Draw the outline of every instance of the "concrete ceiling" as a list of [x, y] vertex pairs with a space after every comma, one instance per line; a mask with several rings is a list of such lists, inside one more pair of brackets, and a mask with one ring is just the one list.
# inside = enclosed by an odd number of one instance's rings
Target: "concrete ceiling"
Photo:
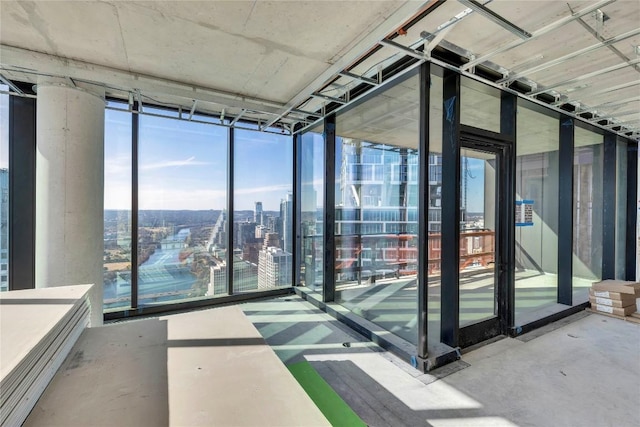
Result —
[[[107, 1], [4, 1], [0, 2], [1, 73], [7, 78], [35, 80], [35, 76], [18, 72], [25, 68], [41, 73], [103, 83], [112, 89], [140, 91], [153, 97], [183, 95], [206, 102], [220, 101], [220, 107], [252, 108], [258, 111], [277, 112], [318, 78], [323, 81], [344, 67], [339, 64], [352, 62], [375, 41], [385, 37], [422, 8], [425, 2], [401, 0], [375, 1]], [[175, 99], [164, 99], [169, 103], [182, 102]]]
[[[619, 133], [638, 139], [640, 130], [640, 1], [628, 0], [518, 1], [513, 0], [383, 1], [81, 1], [4, 1], [0, 1], [0, 74], [10, 80], [36, 82], [38, 75], [51, 75], [103, 85], [109, 95], [174, 106], [190, 111], [248, 117], [262, 124], [308, 122], [310, 116], [294, 111], [300, 109], [322, 115], [331, 101], [320, 97], [342, 98], [341, 103], [354, 101], [347, 94], [363, 80], [338, 74], [345, 71], [377, 80], [379, 70], [405, 56], [407, 52], [380, 42], [388, 40], [411, 49], [425, 45], [426, 55], [413, 50], [414, 56], [428, 58], [433, 49], [443, 49], [460, 56], [464, 61], [454, 67], [477, 79], [475, 66], [489, 68], [503, 77], [493, 84], [508, 86], [518, 82], [529, 86], [528, 96], [550, 95], [557, 105], [571, 105], [576, 114], [587, 112], [605, 120], [600, 126], [624, 125]], [[397, 133], [404, 126], [408, 133], [415, 133], [415, 113], [401, 94], [394, 94], [403, 106], [393, 115], [379, 109], [386, 118], [404, 116], [405, 125], [393, 128]], [[485, 7], [504, 21], [502, 27], [479, 9]], [[472, 109], [465, 119], [469, 122], [485, 120]], [[436, 41], [425, 44], [424, 31], [437, 35]], [[468, 101], [482, 106], [482, 96], [469, 95]], [[520, 38], [517, 27], [529, 35]], [[387, 133], [389, 138], [407, 139]]]

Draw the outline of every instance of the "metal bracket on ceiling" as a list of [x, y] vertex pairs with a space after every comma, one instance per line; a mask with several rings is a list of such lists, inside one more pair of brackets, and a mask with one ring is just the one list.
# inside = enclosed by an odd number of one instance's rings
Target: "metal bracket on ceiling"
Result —
[[640, 96], [634, 96], [628, 98], [612, 101], [594, 106], [585, 108], [577, 112], [579, 113], [590, 112], [601, 109], [606, 109], [616, 107], [627, 104], [633, 102], [640, 101]]
[[357, 75], [347, 71], [343, 71], [337, 74], [341, 76], [354, 79], [373, 86], [378, 86], [380, 82], [368, 77]]
[[191, 121], [196, 110], [198, 100], [193, 100], [193, 103], [190, 111], [188, 120]]
[[479, 57], [461, 67], [462, 70], [467, 70], [476, 65], [483, 62], [496, 55], [519, 46], [532, 40], [538, 38], [567, 24], [581, 17], [590, 13], [599, 8], [615, 2], [615, 0], [602, 0], [579, 11], [569, 16], [560, 19], [540, 29], [533, 32], [529, 38], [525, 39], [517, 39]]
[[24, 92], [12, 82], [1, 74], [0, 75], [0, 82], [9, 87], [10, 89], [19, 94], [24, 94]]
[[326, 95], [318, 93], [313, 93], [311, 96], [315, 98], [322, 99], [328, 101], [335, 102], [341, 104], [345, 104], [349, 101], [347, 101], [341, 98], [333, 97]]
[[383, 46], [389, 47], [407, 55], [419, 59], [424, 60], [428, 60], [430, 57], [426, 54], [400, 44], [388, 39], [382, 39], [378, 43]]
[[532, 34], [512, 23], [483, 5], [474, 0], [458, 0], [458, 2], [466, 6], [485, 18], [493, 22], [511, 33], [524, 40], [531, 38]]
[[604, 74], [622, 69], [627, 67], [633, 65], [640, 63], [640, 58], [626, 63], [618, 64], [602, 69], [571, 79], [554, 83], [542, 89], [535, 91], [529, 92], [528, 95], [533, 96], [546, 92], [559, 87], [569, 85]]
[[294, 109], [291, 110], [292, 113], [300, 114], [302, 115], [309, 116], [317, 118], [323, 117], [321, 115], [315, 112], [312, 112], [294, 108]]
[[[595, 96], [613, 92], [621, 89], [625, 89], [633, 86], [640, 85], [640, 80], [636, 81], [628, 82], [622, 84], [611, 87], [610, 87], [593, 92], [590, 93], [591, 96]], [[591, 108], [599, 108], [597, 107], [588, 107]], [[569, 98], [565, 96], [566, 100], [567, 99]], [[577, 98], [575, 101], [579, 101]], [[569, 101], [565, 101], [565, 103], [567, 102]]]
[[233, 127], [247, 111], [246, 109], [242, 109], [238, 115], [237, 114], [232, 121], [231, 120], [230, 127]]
[[[591, 122], [596, 122], [602, 120], [606, 120], [628, 116], [636, 114], [640, 115], [640, 111], [636, 110], [626, 110], [628, 111], [619, 112], [614, 114], [616, 115], [612, 115], [598, 116], [587, 120]], [[598, 114], [594, 110], [593, 115]]]
[[[640, 29], [635, 29], [624, 33], [579, 50], [549, 61], [545, 63], [536, 65], [530, 68], [517, 71], [512, 67], [512, 76], [507, 80], [512, 81], [525, 76], [525, 75], [535, 73], [564, 63], [570, 60], [594, 51], [603, 47], [606, 47], [640, 34]], [[498, 83], [502, 83], [502, 81], [498, 81]]]
[[630, 120], [632, 121], [618, 122], [603, 126], [608, 129], [619, 126], [621, 127], [625, 126], [626, 127], [630, 125], [640, 125], [640, 120]]
[[143, 104], [141, 92], [138, 90], [135, 91], [135, 96], [137, 99], [137, 107], [138, 107], [137, 111], [138, 113], [142, 113], [143, 111]]
[[[586, 22], [582, 18], [578, 18], [577, 21], [584, 29], [592, 35], [616, 55], [624, 61], [633, 66], [635, 70], [640, 72], [640, 66], [631, 64], [630, 63], [631, 59], [622, 52], [611, 43], [604, 43], [607, 41], [601, 34], [604, 23], [610, 18], [606, 14], [599, 9], [593, 12], [596, 22], [596, 29], [593, 28]], [[574, 14], [573, 10], [569, 4], [567, 4], [568, 9]]]
[[225, 117], [225, 109], [224, 107], [221, 111], [220, 117], [220, 121], [223, 122]]
[[423, 30], [420, 34], [421, 38], [425, 40], [423, 52], [427, 55], [431, 56], [430, 55], [432, 51], [436, 46], [442, 42], [444, 38], [448, 33], [455, 25], [458, 21], [454, 22], [445, 28], [441, 30], [437, 30], [433, 34]]

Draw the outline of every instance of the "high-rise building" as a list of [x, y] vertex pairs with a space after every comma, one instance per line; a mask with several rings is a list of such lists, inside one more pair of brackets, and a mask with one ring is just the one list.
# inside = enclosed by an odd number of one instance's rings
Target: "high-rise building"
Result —
[[293, 241], [292, 236], [294, 231], [292, 219], [293, 213], [293, 204], [292, 193], [290, 191], [284, 200], [282, 200], [280, 206], [280, 218], [282, 242], [282, 247], [285, 252], [292, 253], [293, 251]]
[[[234, 255], [233, 272], [233, 280], [234, 292], [244, 292], [258, 289], [257, 274], [257, 265], [240, 259]], [[210, 280], [207, 293], [208, 296], [228, 295], [227, 278], [228, 271], [226, 261], [222, 261], [216, 265], [210, 267]]]
[[263, 210], [262, 202], [258, 200], [255, 204], [254, 217], [254, 221], [255, 223], [260, 225], [264, 225]]
[[235, 241], [234, 245], [237, 247], [243, 247], [246, 242], [252, 242], [255, 238], [255, 233], [256, 223], [254, 222], [244, 221], [246, 222], [238, 222], [234, 223], [234, 234], [235, 236], [234, 241]]
[[411, 236], [417, 236], [418, 192], [418, 156], [415, 150], [404, 148], [394, 150], [385, 145], [343, 138], [342, 143], [341, 168], [339, 190], [336, 196], [336, 237], [337, 267], [338, 280], [349, 280], [414, 269], [417, 264], [417, 253], [416, 240]]
[[283, 251], [279, 248], [273, 247], [268, 247], [260, 251], [259, 255], [258, 272], [258, 289], [266, 289], [281, 286], [287, 286], [291, 285], [292, 277], [292, 255]]
[[215, 224], [213, 228], [207, 245], [210, 252], [215, 248], [226, 248], [227, 224], [227, 214], [226, 210], [221, 211]]

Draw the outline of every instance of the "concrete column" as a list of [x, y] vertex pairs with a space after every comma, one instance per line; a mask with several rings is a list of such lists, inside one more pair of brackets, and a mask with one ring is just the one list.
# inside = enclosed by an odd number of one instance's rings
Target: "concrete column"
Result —
[[104, 176], [103, 172], [104, 154], [104, 92], [99, 93], [94, 89], [72, 87], [51, 79], [38, 80], [37, 94], [36, 214], [36, 288], [84, 284], [95, 284], [94, 293], [91, 297], [91, 326], [102, 324], [103, 278], [103, 206]]

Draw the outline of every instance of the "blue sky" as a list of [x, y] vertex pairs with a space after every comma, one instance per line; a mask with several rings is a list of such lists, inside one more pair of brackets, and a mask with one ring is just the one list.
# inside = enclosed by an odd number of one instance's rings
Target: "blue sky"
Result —
[[[218, 126], [141, 115], [140, 120], [139, 151], [139, 209], [222, 209], [226, 207], [227, 180], [227, 128]], [[292, 140], [290, 136], [243, 130], [235, 130], [235, 210], [254, 210], [254, 201], [262, 201], [264, 210], [279, 210], [280, 202], [292, 188]], [[107, 110], [105, 132], [105, 209], [130, 209], [131, 170], [130, 115], [125, 112]]]

